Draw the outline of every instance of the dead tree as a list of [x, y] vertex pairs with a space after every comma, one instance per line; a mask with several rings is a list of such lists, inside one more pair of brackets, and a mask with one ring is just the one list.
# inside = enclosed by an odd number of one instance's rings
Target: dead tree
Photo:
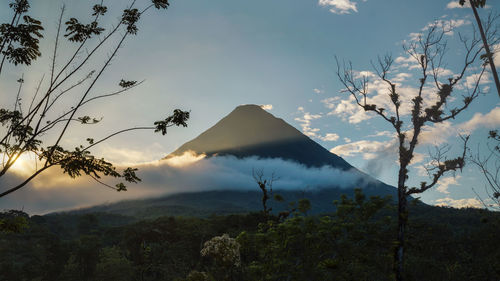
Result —
[[270, 178], [265, 178], [263, 170], [256, 170], [252, 169], [252, 175], [254, 179], [255, 182], [257, 183], [263, 194], [262, 196], [262, 200], [263, 214], [267, 217], [272, 210], [272, 208], [268, 208], [267, 202], [271, 198], [273, 190], [272, 189], [273, 183], [279, 178], [275, 177], [274, 171], [273, 173], [272, 173]]
[[[418, 67], [420, 75], [415, 96], [406, 98], [401, 95], [398, 82], [391, 80], [394, 60], [389, 55], [379, 59], [377, 64], [372, 63], [378, 80], [387, 85], [387, 94], [391, 108], [384, 108], [371, 100], [369, 77], [353, 71], [351, 63], [340, 63], [337, 58], [337, 75], [347, 92], [364, 111], [373, 112], [391, 125], [396, 132], [397, 138], [399, 169], [397, 178], [398, 200], [398, 217], [397, 240], [394, 256], [394, 270], [397, 281], [403, 280], [406, 231], [408, 220], [408, 198], [412, 195], [421, 193], [435, 186], [440, 178], [447, 172], [461, 170], [465, 163], [465, 153], [468, 137], [464, 137], [464, 146], [463, 153], [454, 159], [441, 158], [434, 162], [430, 182], [423, 182], [418, 186], [408, 186], [410, 164], [415, 154], [415, 150], [419, 142], [419, 138], [425, 125], [436, 124], [453, 119], [465, 110], [479, 95], [481, 91], [479, 83], [485, 71], [485, 64], [481, 65], [476, 81], [462, 99], [454, 102], [452, 98], [457, 96], [454, 92], [468, 71], [480, 58], [483, 48], [476, 36], [467, 41], [462, 35], [460, 39], [465, 49], [464, 62], [460, 70], [443, 81], [441, 76], [446, 45], [445, 35], [449, 30], [437, 23], [427, 29], [426, 33], [406, 44], [404, 48], [405, 52]], [[427, 88], [432, 86], [432, 92]]]

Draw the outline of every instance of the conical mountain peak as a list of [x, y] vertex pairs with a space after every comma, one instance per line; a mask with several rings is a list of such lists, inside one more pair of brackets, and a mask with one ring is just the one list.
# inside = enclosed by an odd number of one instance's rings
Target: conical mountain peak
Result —
[[188, 151], [192, 151], [198, 154], [205, 154], [210, 157], [216, 155], [232, 155], [241, 158], [255, 156], [262, 158], [280, 158], [297, 162], [309, 166], [317, 166], [330, 165], [338, 168], [347, 169], [352, 167], [341, 158], [327, 150], [281, 119], [274, 116], [257, 105], [240, 105], [229, 114], [212, 127], [207, 130], [194, 139], [186, 143], [167, 157], [179, 156]]

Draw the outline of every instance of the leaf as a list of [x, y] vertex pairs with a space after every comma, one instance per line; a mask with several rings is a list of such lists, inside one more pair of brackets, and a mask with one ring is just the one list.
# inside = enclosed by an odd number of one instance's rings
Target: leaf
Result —
[[92, 16], [103, 15], [107, 12], [107, 7], [99, 4], [97, 4], [93, 6], [93, 11], [94, 11], [92, 15]]
[[137, 81], [126, 81], [123, 79], [121, 79], [120, 83], [119, 81], [119, 86], [123, 88], [129, 88], [131, 87], [137, 83]]
[[152, 2], [155, 8], [158, 9], [167, 9], [170, 4], [169, 4], [168, 0], [152, 0]]

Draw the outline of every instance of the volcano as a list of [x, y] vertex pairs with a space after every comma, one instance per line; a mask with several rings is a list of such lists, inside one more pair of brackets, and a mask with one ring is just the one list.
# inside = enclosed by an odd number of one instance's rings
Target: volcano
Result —
[[182, 155], [187, 152], [193, 152], [197, 154], [205, 154], [209, 157], [231, 155], [240, 158], [252, 157], [267, 158], [279, 158], [300, 163], [309, 167], [319, 167], [328, 165], [338, 169], [347, 170], [354, 168], [342, 158], [332, 153], [281, 119], [274, 116], [257, 105], [242, 105], [235, 108], [232, 112], [217, 123], [194, 139], [186, 143], [167, 156], [166, 159]]
[[[337, 170], [355, 175], [352, 182], [341, 184], [342, 179], [334, 179], [320, 187], [311, 189], [281, 189], [275, 187], [274, 191], [286, 198], [287, 202], [297, 201], [302, 198], [309, 198], [312, 206], [312, 213], [326, 213], [335, 210], [331, 200], [339, 199], [343, 193], [353, 197], [355, 188], [362, 188], [365, 195], [370, 196], [383, 196], [390, 195], [396, 199], [397, 189], [380, 181], [358, 170], [340, 157], [330, 152], [283, 120], [272, 115], [257, 105], [240, 105], [213, 126], [165, 157], [164, 159], [174, 158], [188, 153], [201, 155], [205, 154], [206, 158], [230, 156], [243, 161], [247, 158], [274, 159], [278, 158], [288, 162], [299, 163], [304, 169], [315, 168], [330, 170], [333, 174]], [[212, 214], [228, 214], [255, 211], [261, 208], [261, 191], [257, 188], [253, 189], [243, 188], [236, 183], [232, 187], [216, 186], [210, 186], [211, 182], [203, 182], [197, 187], [197, 191], [172, 193], [163, 197], [126, 201], [79, 210], [80, 213], [99, 212], [125, 215], [142, 219], [149, 219], [169, 215], [206, 216]], [[276, 202], [271, 202], [274, 211], [283, 210], [283, 206]], [[212, 178], [218, 178], [215, 170]]]

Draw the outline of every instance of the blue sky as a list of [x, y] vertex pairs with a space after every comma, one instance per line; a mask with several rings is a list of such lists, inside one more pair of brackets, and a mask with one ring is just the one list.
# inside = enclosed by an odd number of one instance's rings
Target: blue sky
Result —
[[[391, 151], [391, 127], [377, 117], [365, 116], [354, 109], [347, 93], [342, 93], [342, 85], [336, 76], [335, 56], [352, 61], [355, 71], [373, 71], [370, 64], [380, 55], [390, 54], [404, 64], [403, 40], [411, 41], [411, 33], [425, 32], [422, 28], [436, 20], [455, 23], [457, 31], [444, 37], [449, 40], [448, 67], [453, 74], [461, 63], [463, 54], [457, 41], [458, 30], [469, 36], [473, 21], [469, 8], [454, 8], [457, 1], [445, 0], [400, 1], [392, 0], [270, 0], [245, 1], [225, 0], [184, 0], [172, 2], [166, 13], [154, 11], [141, 21], [139, 34], [127, 42], [98, 86], [99, 91], [110, 91], [121, 78], [137, 80], [146, 79], [145, 83], [119, 98], [107, 100], [88, 108], [86, 113], [104, 118], [100, 125], [89, 129], [73, 129], [65, 141], [65, 145], [74, 145], [91, 132], [98, 138], [113, 129], [149, 124], [161, 118], [177, 107], [192, 111], [188, 129], [172, 129], [166, 137], [141, 132], [115, 138], [96, 149], [96, 153], [119, 163], [142, 163], [157, 160], [207, 129], [240, 104], [254, 104], [269, 105], [269, 111], [302, 131], [326, 148], [340, 155], [353, 165], [389, 184], [396, 185], [397, 163], [386, 151]], [[452, 147], [451, 154], [460, 148], [456, 132], [472, 132], [471, 147], [484, 147], [487, 130], [500, 127], [499, 98], [492, 87], [487, 94], [481, 95], [467, 111], [455, 120], [431, 131], [429, 139], [418, 152], [423, 155], [435, 144], [449, 143]], [[446, 175], [440, 187], [421, 194], [425, 203], [445, 203], [456, 206], [477, 205], [472, 186], [483, 196], [484, 181], [474, 166], [470, 165], [453, 179], [451, 174]], [[57, 11], [62, 1], [35, 1], [31, 13], [47, 24], [44, 51], [51, 45]], [[31, 69], [9, 68], [8, 77], [15, 77], [24, 72], [32, 88], [43, 72], [47, 72], [48, 50], [45, 54]], [[82, 17], [91, 8], [91, 2], [65, 1], [68, 15]], [[412, 76], [401, 76], [401, 86], [414, 87], [418, 75], [402, 68], [392, 74], [407, 73]], [[111, 13], [108, 24], [112, 24], [125, 1], [109, 1]], [[413, 165], [412, 179], [415, 184], [425, 179], [416, 167], [427, 162], [424, 156], [421, 162]], [[479, 11], [484, 16], [490, 11], [499, 11], [497, 3], [488, 0], [488, 8]], [[2, 23], [10, 15], [3, 7], [0, 12]], [[482, 90], [495, 86], [486, 80], [481, 85]], [[62, 56], [71, 50], [71, 45], [64, 45]], [[1, 103], [9, 102], [9, 98], [2, 94], [0, 98]], [[142, 5], [148, 1], [137, 1]]]

